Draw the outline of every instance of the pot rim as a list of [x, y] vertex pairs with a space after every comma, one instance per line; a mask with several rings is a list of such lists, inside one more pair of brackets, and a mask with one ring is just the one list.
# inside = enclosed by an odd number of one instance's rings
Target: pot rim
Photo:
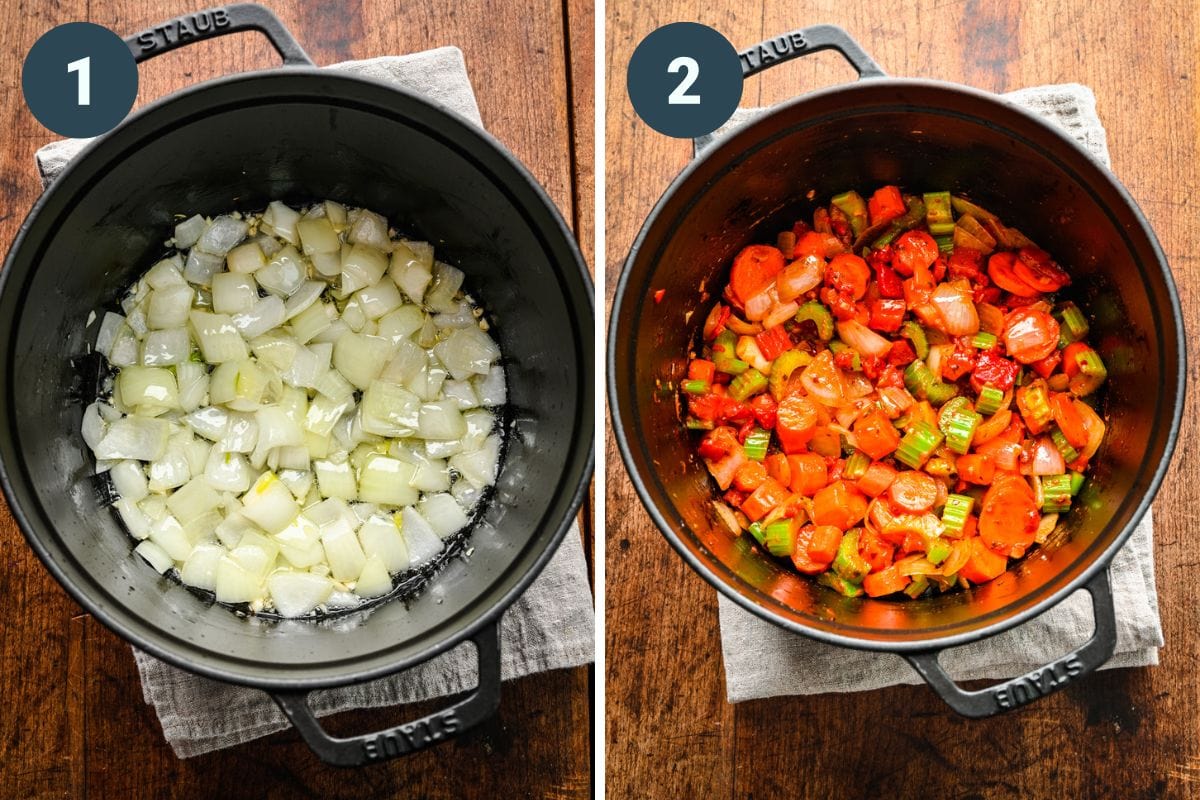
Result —
[[[499, 624], [500, 617], [517, 598], [526, 591], [558, 549], [577, 517], [594, 471], [594, 409], [582, 409], [578, 418], [593, 434], [580, 448], [586, 448], [578, 483], [571, 488], [567, 510], [521, 576], [500, 597], [453, 634], [445, 636], [410, 656], [367, 669], [346, 670], [332, 677], [295, 676], [260, 678], [224, 667], [241, 659], [213, 650], [205, 651], [209, 659], [224, 666], [217, 667], [182, 657], [171, 644], [177, 637], [152, 627], [146, 635], [127, 623], [133, 616], [117, 601], [112, 612], [93, 602], [52, 559], [24, 508], [17, 502], [8, 465], [0, 456], [0, 489], [23, 537], [57, 583], [87, 612], [127, 642], [164, 661], [192, 673], [224, 682], [271, 691], [314, 690], [356, 684], [391, 675], [429, 660], [469, 640], [487, 626]], [[90, 141], [38, 196], [21, 224], [0, 270], [0, 295], [9, 289], [12, 262], [25, 245], [32, 221], [86, 163], [89, 157], [132, 127], [167, 112], [178, 102], [244, 82], [289, 80], [296, 77], [367, 85], [388, 92], [441, 117], [438, 130], [452, 130], [454, 138], [465, 138], [499, 160], [501, 168], [509, 170], [522, 188], [532, 193], [535, 205], [548, 216], [540, 226], [548, 256], [564, 245], [570, 264], [560, 262], [565, 281], [577, 277], [582, 283], [584, 300], [594, 320], [594, 286], [577, 242], [556, 204], [524, 165], [489, 130], [442, 104], [382, 80], [314, 66], [287, 66], [222, 76], [167, 94], [132, 112], [110, 131]], [[516, 203], [505, 181], [505, 194]], [[470, 605], [458, 614], [471, 614]], [[571, 264], [578, 272], [572, 276]]]
[[[788, 631], [831, 644], [867, 651], [906, 653], [933, 651], [962, 645], [995, 635], [1040, 615], [1084, 587], [1101, 569], [1105, 570], [1146, 514], [1170, 465], [1179, 433], [1187, 379], [1184, 323], [1176, 286], [1162, 247], [1137, 203], [1110, 169], [1056, 126], [991, 92], [948, 81], [884, 76], [818, 89], [777, 104], [758, 117], [732, 131], [691, 160], [671, 182], [654, 205], [630, 247], [619, 276], [610, 313], [606, 366], [606, 378], [613, 430], [627, 474], [651, 520], [686, 563], [708, 583], [745, 610]], [[621, 417], [622, 405], [615, 377], [619, 347], [632, 347], [632, 338], [619, 344], [620, 308], [638, 298], [627, 299], [633, 265], [664, 208], [701, 167], [718, 155], [729, 156], [742, 152], [737, 140], [757, 127], [814, 100], [871, 90], [879, 86], [964, 95], [994, 107], [998, 114], [1008, 114], [1033, 125], [1067, 146], [1116, 194], [1129, 211], [1146, 240], [1163, 277], [1178, 353], [1172, 415], [1164, 452], [1130, 518], [1114, 539], [1074, 578], [1029, 607], [964, 632], [911, 640], [874, 639], [829, 632], [783, 616], [756, 602], [731, 581], [722, 578], [682, 541], [654, 502], [643, 478], [634, 467], [632, 445]], [[938, 108], [933, 104], [910, 100], [893, 105]]]

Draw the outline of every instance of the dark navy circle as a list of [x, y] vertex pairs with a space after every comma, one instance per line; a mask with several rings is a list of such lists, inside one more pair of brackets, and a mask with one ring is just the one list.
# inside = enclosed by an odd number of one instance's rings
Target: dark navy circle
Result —
[[634, 110], [649, 125], [660, 133], [677, 138], [693, 138], [713, 132], [730, 118], [740, 102], [743, 86], [741, 63], [734, 47], [722, 34], [707, 26], [692, 22], [679, 22], [660, 27], [644, 38], [634, 52], [627, 69], [627, 88]]
[[114, 128], [131, 109], [138, 91], [138, 72], [131, 50], [118, 35], [105, 27], [90, 22], [74, 22], [57, 26], [41, 36], [26, 56], [22, 72], [22, 88], [27, 106], [42, 125], [61, 136], [82, 138], [98, 136]]

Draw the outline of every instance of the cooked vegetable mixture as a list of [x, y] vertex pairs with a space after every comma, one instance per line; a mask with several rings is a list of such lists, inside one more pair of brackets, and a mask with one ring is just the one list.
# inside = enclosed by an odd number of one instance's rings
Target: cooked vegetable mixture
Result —
[[699, 432], [698, 451], [724, 495], [713, 507], [730, 532], [747, 531], [766, 551], [846, 596], [920, 595], [993, 580], [1052, 532], [1084, 482], [1084, 471], [1102, 443], [1106, 426], [1092, 405], [1107, 373], [1101, 358], [1086, 340], [1090, 325], [1075, 304], [1054, 299], [1071, 278], [1049, 255], [993, 214], [947, 191], [906, 196], [898, 186], [883, 186], [867, 200], [853, 190], [836, 196], [812, 218], [779, 234], [776, 246], [751, 244], [736, 256], [724, 295], [705, 320], [701, 355], [691, 359], [682, 385], [687, 427]]
[[114, 506], [135, 540], [135, 551], [162, 574], [174, 570], [184, 584], [214, 592], [216, 600], [291, 617], [355, 605], [393, 590], [393, 576], [434, 560], [448, 538], [465, 527], [496, 476], [502, 443], [493, 409], [506, 401], [505, 375], [481, 312], [462, 291], [463, 272], [435, 259], [432, 245], [398, 238], [381, 215], [327, 201], [299, 211], [275, 201], [262, 214], [188, 218], [178, 224], [168, 246], [175, 249], [130, 287], [122, 302], [124, 314], [104, 313], [95, 347], [117, 371], [83, 417], [83, 436], [119, 498]]

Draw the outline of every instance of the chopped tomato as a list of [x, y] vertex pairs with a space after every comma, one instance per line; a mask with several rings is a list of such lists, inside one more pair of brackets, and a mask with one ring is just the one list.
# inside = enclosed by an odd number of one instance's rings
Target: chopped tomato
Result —
[[1062, 361], [1062, 355], [1060, 351], [1056, 350], [1048, 356], [1030, 364], [1031, 368], [1042, 378], [1049, 378]]
[[694, 359], [689, 363], [688, 372], [688, 378], [691, 380], [699, 380], [711, 384], [715, 375], [715, 365], [713, 361], [702, 359]]
[[1049, 313], [1032, 307], [1027, 307], [1012, 311], [1006, 318], [1003, 336], [1005, 347], [1009, 355], [1020, 363], [1029, 364], [1048, 357], [1057, 350], [1059, 338], [1059, 324]]
[[1028, 298], [1036, 297], [1039, 293], [1038, 291], [1020, 279], [1015, 272], [1014, 265], [1016, 258], [1013, 253], [1007, 251], [992, 254], [988, 262], [988, 275], [996, 286], [1016, 296]]
[[938, 497], [937, 482], [926, 473], [913, 470], [907, 470], [898, 474], [890, 485], [888, 492], [890, 500], [899, 513], [924, 514], [932, 509]]
[[905, 272], [918, 277], [932, 265], [938, 257], [939, 249], [936, 241], [927, 232], [916, 230], [904, 232], [893, 244], [894, 251], [893, 266], [902, 267]]
[[876, 283], [880, 297], [891, 299], [903, 299], [903, 285], [901, 279], [891, 267], [886, 265], [880, 265], [876, 268]]
[[779, 355], [792, 348], [793, 342], [782, 324], [763, 331], [755, 336], [755, 341], [764, 358], [769, 361], [774, 361]]
[[985, 284], [987, 279], [982, 272], [982, 252], [968, 247], [955, 247], [948, 261], [948, 274], [953, 279], [966, 278], [973, 283], [978, 283], [982, 280]]
[[870, 306], [870, 314], [869, 327], [875, 330], [885, 332], [894, 332], [900, 329], [907, 309], [904, 299], [895, 299], [882, 297], [873, 301]]
[[981, 537], [976, 537], [969, 540], [971, 548], [970, 555], [965, 565], [959, 570], [959, 574], [973, 584], [980, 584], [990, 581], [1002, 574], [1007, 569], [1007, 558], [991, 550]]
[[1054, 293], [1070, 284], [1070, 277], [1051, 258], [1047, 252], [1036, 247], [1027, 246], [1020, 249], [1013, 264], [1015, 274], [1020, 280], [1042, 293]]
[[871, 572], [877, 572], [887, 568], [892, 564], [894, 556], [894, 546], [885, 540], [873, 531], [864, 529], [859, 536], [859, 553], [870, 566]]
[[985, 385], [989, 384], [1003, 391], [1011, 389], [1020, 370], [1018, 365], [993, 351], [984, 351], [978, 356], [975, 367], [972, 373], [971, 382], [972, 388], [978, 393]]
[[771, 395], [766, 393], [755, 396], [749, 403], [755, 419], [761, 427], [769, 431], [777, 425], [777, 404]]
[[734, 430], [726, 426], [722, 426], [713, 429], [702, 439], [698, 451], [702, 458], [713, 460], [720, 459], [729, 453], [742, 448]]
[[868, 208], [871, 226], [890, 221], [905, 214], [907, 209], [901, 193], [899, 187], [894, 185], [888, 185], [880, 188], [874, 192], [868, 202]]
[[653, 299], [656, 304], [660, 303], [665, 295], [665, 289], [658, 289], [653, 294]]
[[911, 363], [916, 359], [916, 352], [910, 343], [904, 339], [898, 339], [893, 342], [887, 355], [887, 359], [890, 364], [896, 367], [906, 366]]
[[1063, 362], [1063, 371], [1069, 376], [1073, 377], [1080, 372], [1078, 357], [1093, 349], [1084, 342], [1073, 342], [1066, 347], [1062, 352]]
[[836, 289], [839, 293], [847, 295], [854, 300], [862, 299], [866, 293], [870, 279], [870, 270], [865, 261], [858, 256], [846, 252], [835, 256], [830, 262], [825, 273], [825, 279], [826, 283]]
[[735, 296], [743, 303], [771, 286], [777, 274], [785, 265], [783, 253], [777, 248], [767, 245], [752, 245], [743, 249], [734, 259], [730, 280], [730, 285]]
[[899, 447], [901, 436], [883, 410], [876, 409], [860, 417], [853, 425], [856, 446], [874, 460], [879, 460], [891, 454]]
[[811, 497], [828, 483], [828, 470], [826, 460], [820, 455], [813, 453], [803, 453], [786, 456], [788, 465], [790, 469], [790, 481], [789, 485], [792, 491]]
[[813, 522], [820, 525], [831, 525], [847, 531], [863, 519], [866, 514], [868, 504], [865, 496], [849, 483], [839, 480], [818, 491], [814, 497], [812, 514]]
[[787, 489], [773, 479], [767, 477], [741, 505], [741, 509], [751, 521], [758, 521], [773, 509], [788, 499], [789, 493]]
[[942, 378], [951, 381], [956, 381], [968, 374], [975, 368], [978, 351], [964, 340], [960, 339], [949, 357], [944, 359], [941, 366]]

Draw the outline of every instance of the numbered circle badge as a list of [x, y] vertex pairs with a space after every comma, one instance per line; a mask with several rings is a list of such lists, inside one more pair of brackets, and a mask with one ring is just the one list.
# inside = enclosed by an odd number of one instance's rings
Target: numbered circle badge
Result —
[[138, 75], [134, 57], [125, 42], [111, 30], [92, 23], [76, 22], [57, 26], [40, 37], [26, 57], [22, 73], [22, 88], [26, 103], [37, 120], [48, 129], [63, 136], [82, 138], [98, 136], [115, 127], [129, 112], [137, 95]]
[[647, 124], [662, 134], [680, 138], [693, 138], [713, 132], [730, 118], [740, 102], [743, 85], [741, 64], [735, 49], [727, 39], [714, 29], [698, 23], [681, 22], [667, 25], [652, 32], [637, 47], [627, 68], [627, 88], [635, 111]]

